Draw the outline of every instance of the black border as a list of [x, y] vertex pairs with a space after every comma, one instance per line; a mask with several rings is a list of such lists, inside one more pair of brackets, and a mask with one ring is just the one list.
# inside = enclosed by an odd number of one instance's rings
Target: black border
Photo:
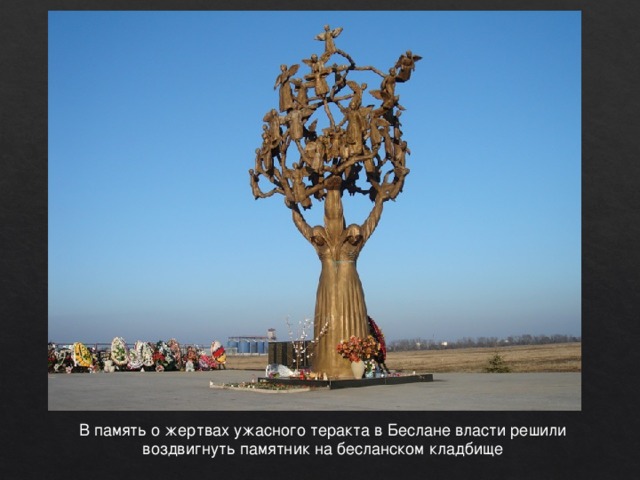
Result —
[[[2, 307], [5, 347], [12, 353], [0, 363], [3, 447], [0, 455], [4, 478], [36, 478], [35, 473], [54, 479], [79, 474], [102, 480], [116, 476], [233, 475], [238, 478], [266, 478], [403, 475], [407, 478], [602, 478], [632, 478], [640, 472], [637, 370], [640, 333], [640, 275], [638, 271], [640, 228], [639, 147], [636, 139], [640, 131], [637, 87], [640, 83], [638, 55], [640, 8], [632, 3], [590, 1], [394, 1], [393, 9], [474, 10], [582, 10], [583, 35], [583, 401], [582, 412], [379, 412], [374, 414], [342, 412], [243, 413], [239, 412], [48, 412], [46, 386], [41, 371], [20, 359], [19, 347], [44, 345], [47, 332], [47, 12], [58, 9], [194, 10], [216, 8], [215, 2], [190, 0], [66, 1], [5, 0], [0, 5], [1, 96], [0, 249], [2, 261]], [[383, 425], [394, 422], [405, 425], [452, 426], [565, 426], [567, 437], [527, 438], [504, 442], [506, 452], [499, 457], [409, 456], [265, 456], [169, 457], [140, 455], [140, 444], [151, 443], [149, 438], [79, 438], [79, 423], [113, 426], [139, 425], [149, 431], [154, 426], [223, 425]], [[234, 1], [228, 9], [309, 9], [295, 2]], [[330, 2], [313, 6], [325, 10], [376, 8], [371, 2]], [[395, 439], [391, 443], [416, 444], [415, 438]]]

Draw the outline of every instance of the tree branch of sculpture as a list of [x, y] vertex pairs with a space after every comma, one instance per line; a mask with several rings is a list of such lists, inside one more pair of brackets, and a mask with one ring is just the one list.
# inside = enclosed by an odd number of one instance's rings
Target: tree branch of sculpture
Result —
[[360, 228], [363, 243], [366, 243], [379, 223], [382, 214], [384, 201], [381, 196], [377, 196], [374, 202], [374, 205], [369, 215]]
[[[382, 183], [381, 184], [374, 180], [371, 180], [371, 183], [376, 192], [376, 199], [380, 197], [383, 201], [390, 200], [395, 200], [396, 198], [402, 190], [406, 176], [410, 171], [407, 167], [398, 166], [386, 173]], [[388, 177], [393, 173], [395, 177], [390, 181], [388, 181]]]
[[265, 193], [261, 190], [258, 184], [258, 177], [259, 175], [255, 173], [253, 169], [250, 169], [249, 171], [252, 190], [255, 199], [262, 198], [266, 198], [271, 196], [276, 193], [285, 193], [282, 189], [277, 187]]
[[369, 160], [373, 158], [373, 155], [370, 151], [369, 153], [350, 157], [347, 161], [341, 162], [336, 166], [332, 166], [328, 168], [330, 172], [337, 175], [341, 174], [350, 167], [360, 162], [365, 162], [363, 161]]
[[[285, 169], [283, 177], [284, 183], [292, 193], [292, 198], [289, 199], [296, 203], [301, 204], [305, 210], [312, 207], [312, 202], [310, 196], [325, 188], [321, 183], [310, 187], [304, 183], [304, 172], [302, 167], [298, 164], [294, 162], [293, 169]], [[289, 187], [289, 180], [291, 180], [291, 184]]]
[[385, 75], [383, 72], [372, 66], [363, 66], [361, 67], [353, 67], [352, 70], [361, 71], [372, 71], [379, 75], [379, 76], [384, 77]]
[[295, 202], [288, 206], [290, 207], [292, 214], [292, 218], [295, 225], [302, 235], [306, 239], [310, 242], [312, 242], [313, 229], [308, 225], [300, 211], [298, 206]]

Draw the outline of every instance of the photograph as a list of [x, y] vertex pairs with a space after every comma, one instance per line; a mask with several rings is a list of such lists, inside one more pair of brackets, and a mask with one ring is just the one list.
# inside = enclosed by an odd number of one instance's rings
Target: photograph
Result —
[[[420, 11], [310, 12], [58, 11], [49, 13], [49, 304], [49, 409], [54, 410], [323, 410], [581, 410], [581, 12], [436, 12]], [[142, 392], [182, 392], [181, 400], [149, 403]], [[305, 394], [287, 397], [247, 394], [246, 390]], [[287, 27], [255, 37], [266, 24]]]

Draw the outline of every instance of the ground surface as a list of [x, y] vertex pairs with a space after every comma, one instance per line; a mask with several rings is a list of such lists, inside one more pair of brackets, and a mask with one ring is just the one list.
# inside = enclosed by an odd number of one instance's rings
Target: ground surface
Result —
[[[268, 360], [267, 356], [228, 356], [227, 369], [207, 372], [136, 372], [57, 374], [48, 374], [48, 410], [294, 410], [431, 410], [496, 410], [500, 411], [529, 410], [581, 411], [581, 344], [573, 343], [535, 346], [519, 346], [499, 349], [485, 348], [390, 352], [386, 363], [392, 371], [405, 373], [432, 373], [435, 381], [393, 386], [375, 386], [335, 390], [319, 388], [293, 395], [283, 394], [266, 395], [261, 393], [214, 388], [210, 386], [240, 382], [251, 382], [264, 375]], [[513, 373], [484, 373], [489, 361], [497, 352]]]
[[[403, 352], [389, 352], [387, 356], [387, 365], [389, 369], [401, 371], [414, 371], [422, 373], [449, 372], [469, 373], [484, 372], [489, 365], [489, 361], [497, 352], [512, 372], [581, 372], [581, 343], [565, 343], [557, 344], [485, 348], [426, 350]], [[228, 356], [227, 368], [231, 369], [264, 370], [268, 362], [267, 356]]]
[[399, 385], [371, 386], [333, 390], [320, 388], [294, 394], [286, 393], [267, 394], [248, 390], [243, 391], [210, 387], [234, 382], [249, 382], [260, 374], [250, 370], [217, 370], [209, 372], [137, 372], [58, 374], [48, 374], [48, 409], [52, 411], [130, 410], [195, 411], [290, 411], [299, 410], [322, 411], [350, 410], [355, 411], [453, 411], [457, 410], [488, 411], [577, 411], [581, 410], [581, 374], [569, 372], [551, 373], [433, 373], [433, 381]]

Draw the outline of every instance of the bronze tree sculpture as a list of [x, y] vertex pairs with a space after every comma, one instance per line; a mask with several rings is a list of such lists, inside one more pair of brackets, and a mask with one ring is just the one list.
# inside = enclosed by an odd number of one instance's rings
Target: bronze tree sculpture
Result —
[[[409, 170], [406, 166], [407, 143], [402, 138], [400, 118], [403, 108], [395, 91], [396, 85], [407, 81], [420, 57], [407, 51], [386, 74], [371, 66], [358, 66], [349, 54], [336, 47], [335, 40], [343, 29], [327, 27], [314, 38], [325, 43], [324, 53], [302, 60], [309, 68], [309, 73], [294, 78], [300, 65], [281, 65], [274, 88], [279, 90], [279, 108], [268, 111], [263, 119], [262, 145], [256, 151], [255, 167], [249, 171], [252, 190], [256, 199], [281, 194], [292, 213], [293, 222], [304, 237], [316, 250], [322, 266], [316, 298], [314, 332], [317, 343], [314, 347], [313, 370], [332, 378], [347, 378], [352, 376], [349, 362], [336, 353], [336, 344], [352, 335], [364, 338], [368, 334], [367, 311], [363, 290], [356, 267], [358, 256], [380, 220], [384, 202], [397, 199]], [[346, 225], [342, 197], [345, 191], [352, 195], [365, 195], [374, 206], [363, 223]], [[309, 226], [301, 212], [312, 207], [314, 201], [324, 201], [324, 225]], [[348, 78], [363, 74], [380, 76], [380, 89], [367, 90], [368, 85]], [[327, 63], [336, 56], [349, 63], [341, 65]], [[373, 104], [363, 105], [365, 92], [369, 94]], [[319, 131], [318, 120], [327, 125]], [[262, 189], [261, 182], [270, 186]]]

